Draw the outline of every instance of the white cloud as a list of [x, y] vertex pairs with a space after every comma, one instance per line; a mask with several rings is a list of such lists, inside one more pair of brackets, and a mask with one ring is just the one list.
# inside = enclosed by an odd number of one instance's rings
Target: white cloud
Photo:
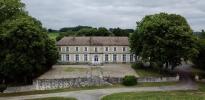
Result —
[[114, 27], [131, 28], [135, 28], [136, 24], [136, 21], [138, 21], [146, 15], [162, 12], [174, 13], [179, 14], [185, 17], [188, 21], [193, 29], [197, 31], [205, 28], [205, 0], [73, 0], [22, 0], [26, 4], [26, 8], [31, 15], [37, 18], [42, 22], [44, 26], [48, 28], [52, 28], [56, 29], [67, 26], [88, 25], [96, 27], [101, 27], [99, 26], [108, 27]]

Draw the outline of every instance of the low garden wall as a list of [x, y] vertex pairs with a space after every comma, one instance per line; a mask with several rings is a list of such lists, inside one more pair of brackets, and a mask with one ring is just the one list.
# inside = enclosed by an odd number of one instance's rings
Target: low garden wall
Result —
[[138, 82], [175, 82], [179, 81], [179, 76], [175, 76], [177, 77], [144, 77], [138, 78]]
[[[57, 79], [38, 79], [33, 81], [33, 86], [34, 86], [36, 90], [46, 90], [51, 89], [64, 88], [81, 87], [95, 86], [110, 85], [120, 83], [122, 83], [123, 79], [124, 78], [114, 77], [94, 77], [92, 78], [73, 78]], [[151, 77], [137, 78], [138, 82], [175, 82], [179, 81], [179, 76], [175, 76], [177, 77]]]

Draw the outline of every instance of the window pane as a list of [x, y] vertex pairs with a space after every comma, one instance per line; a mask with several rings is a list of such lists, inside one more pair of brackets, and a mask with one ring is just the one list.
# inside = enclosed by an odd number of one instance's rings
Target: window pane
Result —
[[117, 58], [117, 55], [115, 53], [113, 56], [113, 62], [116, 62]]
[[87, 61], [87, 54], [85, 54], [84, 57], [84, 61]]
[[69, 61], [69, 55], [67, 53], [66, 58], [66, 60]]
[[105, 57], [105, 61], [108, 62], [108, 54], [106, 54]]
[[123, 54], [123, 62], [126, 62], [126, 56], [127, 55]]

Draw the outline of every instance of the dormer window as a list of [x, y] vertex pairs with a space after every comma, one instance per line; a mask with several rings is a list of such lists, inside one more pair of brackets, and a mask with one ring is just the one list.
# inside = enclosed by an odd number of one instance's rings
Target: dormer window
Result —
[[66, 51], [68, 52], [69, 51], [69, 47], [66, 47]]

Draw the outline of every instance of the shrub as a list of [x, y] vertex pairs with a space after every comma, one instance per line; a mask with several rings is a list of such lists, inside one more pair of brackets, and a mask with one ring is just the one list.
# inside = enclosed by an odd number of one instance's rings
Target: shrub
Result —
[[142, 62], [139, 62], [132, 64], [132, 68], [136, 70], [137, 69], [142, 69], [144, 67]]
[[135, 76], [129, 75], [130, 76], [125, 76], [123, 79], [123, 85], [128, 86], [132, 86], [137, 84], [137, 80]]
[[2, 86], [0, 83], [0, 92], [2, 92], [6, 89], [6, 85], [2, 84]]

